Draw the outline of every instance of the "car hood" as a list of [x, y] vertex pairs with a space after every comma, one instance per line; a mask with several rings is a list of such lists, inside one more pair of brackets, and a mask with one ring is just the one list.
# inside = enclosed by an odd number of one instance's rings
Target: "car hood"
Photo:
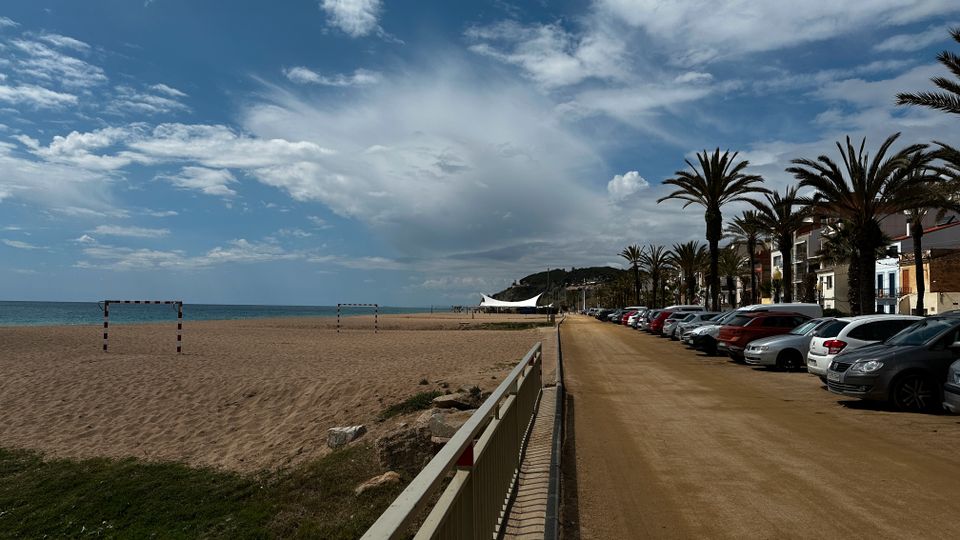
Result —
[[810, 336], [806, 336], [791, 334], [781, 334], [762, 338], [751, 341], [749, 345], [774, 345], [794, 341], [801, 341], [804, 339], [810, 340]]

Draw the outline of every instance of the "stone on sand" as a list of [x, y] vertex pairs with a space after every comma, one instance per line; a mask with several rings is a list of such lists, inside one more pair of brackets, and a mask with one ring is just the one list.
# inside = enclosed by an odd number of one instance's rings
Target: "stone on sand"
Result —
[[367, 431], [365, 425], [356, 425], [354, 426], [339, 427], [329, 428], [327, 436], [327, 445], [331, 448], [335, 449], [343, 446], [359, 438]]
[[389, 485], [398, 484], [401, 479], [399, 474], [393, 471], [389, 471], [381, 475], [376, 476], [366, 481], [355, 488], [355, 494], [359, 496], [363, 493], [369, 490], [378, 488], [382, 486]]

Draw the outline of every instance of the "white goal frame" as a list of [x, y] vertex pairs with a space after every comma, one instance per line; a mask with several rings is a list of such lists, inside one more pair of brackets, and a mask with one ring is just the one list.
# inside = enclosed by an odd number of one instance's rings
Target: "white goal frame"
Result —
[[378, 333], [378, 326], [379, 306], [378, 304], [362, 303], [337, 303], [337, 333], [340, 333], [341, 327], [341, 307], [359, 307], [372, 308], [374, 311], [374, 327], [375, 333]]

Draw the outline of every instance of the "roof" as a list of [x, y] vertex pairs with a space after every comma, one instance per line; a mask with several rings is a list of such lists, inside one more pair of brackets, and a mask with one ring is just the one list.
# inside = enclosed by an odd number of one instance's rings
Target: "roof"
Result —
[[537, 307], [537, 301], [543, 293], [540, 293], [534, 297], [526, 300], [513, 302], [497, 300], [481, 293], [482, 299], [479, 307], [504, 307], [508, 308]]
[[[960, 221], [955, 221], [938, 225], [937, 225], [924, 229], [924, 234], [926, 234], [954, 227], [960, 225]], [[910, 235], [902, 235], [896, 237], [891, 240], [895, 241], [899, 241], [909, 239], [913, 237]]]

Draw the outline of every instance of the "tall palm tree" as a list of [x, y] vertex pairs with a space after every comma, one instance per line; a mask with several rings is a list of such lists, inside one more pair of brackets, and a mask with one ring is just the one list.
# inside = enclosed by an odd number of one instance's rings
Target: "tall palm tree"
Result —
[[781, 254], [783, 268], [782, 272], [784, 287], [783, 300], [788, 303], [793, 301], [793, 265], [792, 254], [794, 233], [803, 226], [803, 220], [809, 215], [806, 209], [798, 200], [796, 187], [788, 187], [785, 191], [783, 196], [776, 192], [764, 195], [766, 201], [751, 201], [757, 209], [757, 218], [762, 227], [769, 233]]
[[670, 267], [671, 251], [663, 246], [650, 244], [641, 255], [641, 263], [650, 277], [651, 281], [652, 298], [651, 307], [660, 307], [658, 302], [661, 285], [661, 280]]
[[686, 303], [693, 304], [696, 291], [696, 283], [695, 276], [697, 272], [701, 272], [709, 263], [709, 257], [705, 246], [694, 240], [684, 243], [677, 243], [673, 245], [673, 250], [672, 263], [680, 272], [686, 291]]
[[859, 278], [859, 263], [860, 259], [857, 246], [851, 233], [852, 227], [849, 223], [839, 222], [826, 227], [823, 237], [822, 246], [818, 252], [822, 264], [835, 267], [843, 264], [847, 265], [848, 275], [848, 288], [847, 297], [851, 313], [860, 313]]
[[635, 244], [626, 247], [620, 252], [620, 256], [628, 261], [632, 268], [634, 277], [634, 281], [635, 305], [639, 306], [641, 303], [641, 289], [640, 271], [639, 267], [643, 251], [641, 247]]
[[747, 251], [748, 261], [750, 272], [750, 304], [759, 303], [758, 286], [755, 268], [756, 264], [756, 250], [758, 242], [762, 240], [765, 230], [758, 218], [757, 210], [747, 210], [735, 218], [727, 225], [726, 233], [731, 236], [734, 243], [745, 247]]
[[815, 159], [792, 159], [794, 166], [786, 169], [798, 179], [800, 187], [812, 187], [818, 192], [810, 199], [805, 201], [814, 213], [823, 216], [839, 218], [848, 222], [855, 243], [858, 247], [859, 303], [861, 311], [873, 313], [875, 304], [875, 280], [876, 252], [882, 245], [883, 236], [879, 222], [889, 215], [916, 206], [922, 190], [915, 189], [921, 181], [912, 171], [929, 164], [931, 154], [922, 152], [926, 145], [916, 144], [905, 147], [888, 158], [887, 153], [898, 137], [898, 133], [887, 138], [872, 158], [865, 150], [865, 138], [857, 150], [847, 137], [845, 146], [837, 143], [844, 166], [843, 170], [825, 154]]
[[688, 160], [684, 160], [691, 170], [677, 171], [674, 178], [664, 180], [664, 184], [676, 186], [678, 189], [666, 196], [659, 199], [658, 203], [668, 199], [679, 199], [685, 201], [684, 208], [692, 204], [701, 205], [705, 210], [706, 236], [709, 246], [710, 265], [709, 272], [710, 295], [713, 310], [719, 310], [719, 277], [718, 272], [719, 242], [722, 236], [722, 226], [723, 220], [721, 210], [724, 205], [731, 202], [749, 200], [746, 196], [752, 193], [767, 193], [766, 189], [756, 184], [763, 183], [762, 177], [744, 173], [749, 161], [744, 160], [737, 162], [738, 153], [721, 152], [718, 147], [712, 155], [706, 150], [697, 154], [699, 168]]
[[[944, 92], [897, 93], [897, 105], [918, 105], [960, 115], [960, 56], [949, 51], [943, 51], [937, 57], [939, 62], [945, 66], [953, 75], [957, 79], [955, 80], [940, 76], [934, 77], [930, 80], [938, 87]], [[950, 33], [954, 40], [960, 43], [960, 28], [950, 29]]]
[[740, 277], [746, 269], [746, 260], [739, 252], [736, 245], [732, 244], [722, 248], [719, 259], [719, 273], [726, 278], [726, 287], [728, 291], [728, 303], [732, 308], [736, 308], [736, 285]]

